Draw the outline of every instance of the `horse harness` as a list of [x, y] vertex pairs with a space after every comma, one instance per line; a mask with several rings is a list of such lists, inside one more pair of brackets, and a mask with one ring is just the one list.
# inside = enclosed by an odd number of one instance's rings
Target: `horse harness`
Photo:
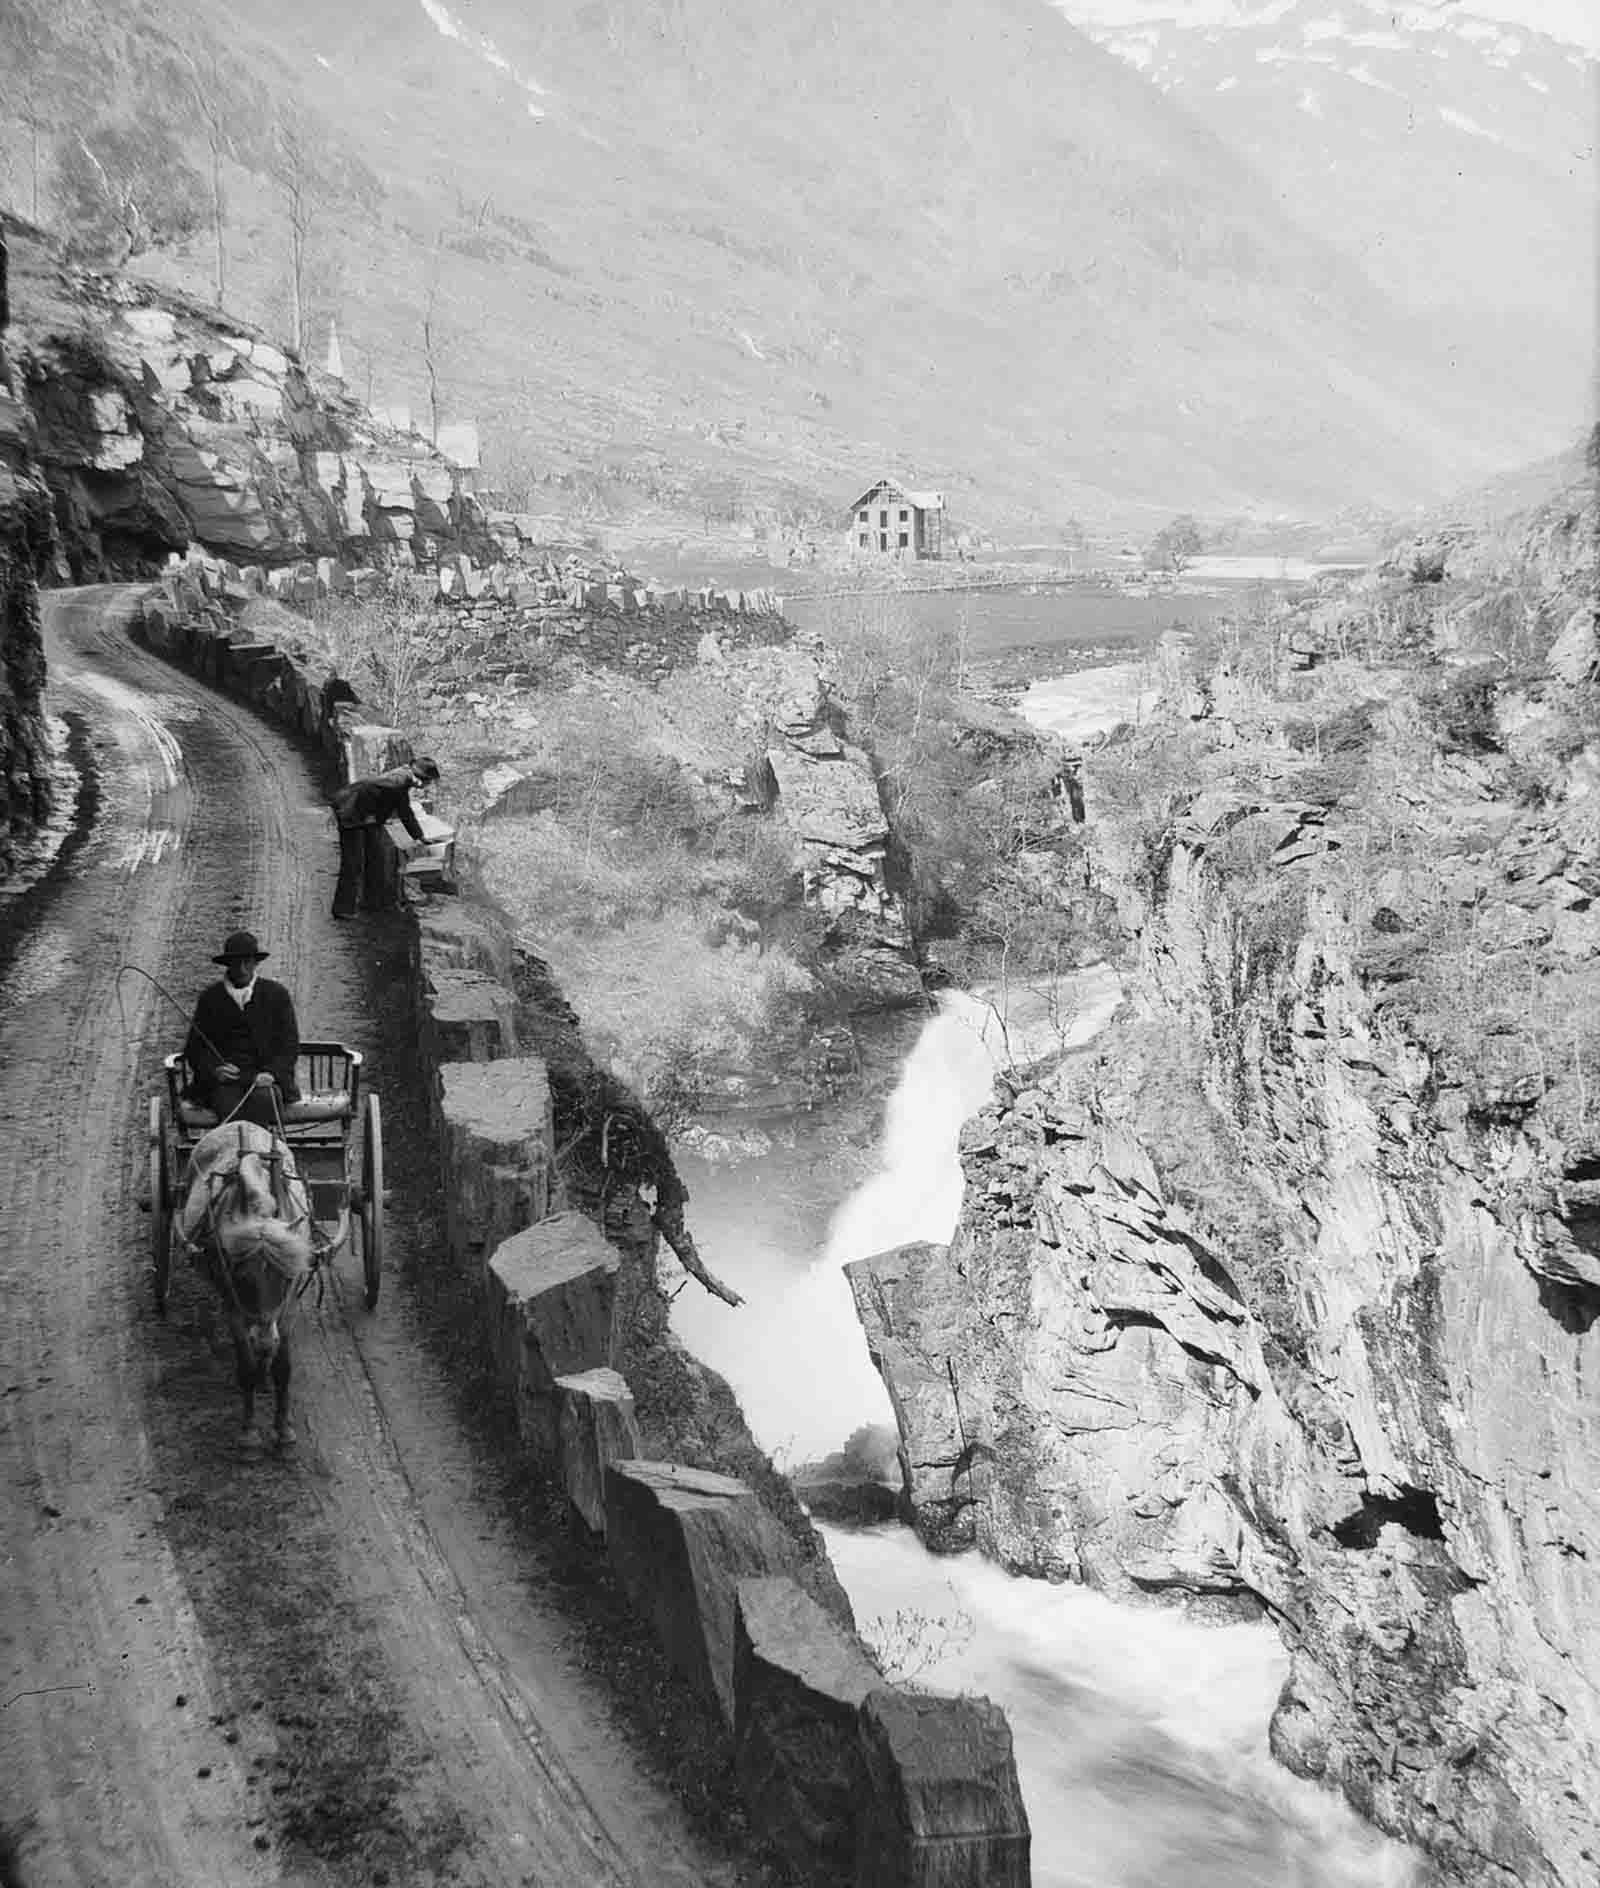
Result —
[[[227, 1172], [211, 1171], [206, 1174], [203, 1214], [190, 1245], [204, 1252], [210, 1261], [208, 1268], [226, 1295], [232, 1311], [247, 1322], [250, 1316], [243, 1306], [234, 1279], [235, 1270], [259, 1256], [288, 1280], [295, 1278], [264, 1239], [228, 1260], [216, 1235], [219, 1206], [231, 1190], [243, 1191], [241, 1171], [238, 1166]], [[280, 1215], [291, 1228], [310, 1225], [311, 1264], [294, 1285], [287, 1302], [296, 1305], [315, 1279], [317, 1287], [317, 1305], [320, 1310], [327, 1284], [322, 1274], [328, 1251], [308, 1210], [303, 1210], [292, 1218], [282, 1212], [283, 1202], [290, 1196], [281, 1171], [286, 1156], [276, 1143], [272, 1152], [255, 1154], [269, 1169], [271, 1190]]]

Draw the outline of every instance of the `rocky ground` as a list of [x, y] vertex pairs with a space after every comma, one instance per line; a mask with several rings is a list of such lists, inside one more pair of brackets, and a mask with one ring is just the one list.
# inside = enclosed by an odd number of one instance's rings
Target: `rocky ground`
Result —
[[1595, 1233], [1600, 897], [1600, 701], [1595, 692], [1595, 497], [1584, 487], [1495, 542], [1468, 535], [1406, 546], [1383, 571], [1245, 636], [1223, 636], [1170, 678], [1166, 715], [1146, 735], [1113, 744], [1085, 770], [1093, 869], [1122, 909], [1130, 1003], [1093, 1051], [1044, 1081], [1016, 1084], [967, 1129], [967, 1196], [956, 1244], [893, 1253], [857, 1275], [864, 1318], [902, 1405], [919, 1526], [939, 1544], [977, 1543], [1020, 1571], [1270, 1612], [1294, 1654], [1272, 1733], [1279, 1756], [1428, 1851], [1451, 1882], [1577, 1888], [1600, 1869], [1591, 1783], [1600, 1754], [1595, 1417], [1588, 1388], [1600, 1291]]

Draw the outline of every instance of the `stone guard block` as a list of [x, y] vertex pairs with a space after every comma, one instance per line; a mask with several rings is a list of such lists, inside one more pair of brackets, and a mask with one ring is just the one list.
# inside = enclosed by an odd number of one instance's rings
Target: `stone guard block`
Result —
[[622, 1376], [607, 1366], [556, 1378], [560, 1463], [563, 1482], [575, 1510], [592, 1534], [604, 1535], [606, 1528], [605, 1501], [605, 1469], [612, 1461], [636, 1459], [643, 1450], [631, 1392]]
[[502, 983], [478, 970], [433, 969], [421, 997], [423, 1053], [431, 1062], [489, 1062], [516, 1055], [515, 998]]
[[513, 1234], [547, 1216], [550, 1211], [554, 1141], [552, 1106], [545, 1065], [539, 1058], [524, 1057], [479, 1064], [449, 1063], [439, 1069], [438, 1109], [446, 1203], [446, 1241], [450, 1262], [476, 1276], [490, 1255]]
[[854, 1888], [1029, 1888], [1031, 1835], [1016, 1770], [1010, 1728], [1001, 1710], [986, 1699], [915, 1694], [885, 1687], [866, 1696], [857, 1721], [868, 1790], [858, 1824]]
[[566, 1211], [527, 1227], [502, 1243], [488, 1262], [488, 1300], [494, 1349], [501, 1376], [516, 1400], [519, 1430], [549, 1464], [558, 1457], [560, 1433], [556, 1378], [609, 1366], [612, 1360], [612, 1313], [620, 1258], [592, 1222], [581, 1214]]
[[852, 1859], [856, 1817], [868, 1787], [858, 1728], [859, 1706], [884, 1680], [861, 1643], [790, 1578], [771, 1576], [738, 1581], [734, 1655], [735, 1759], [740, 1788], [755, 1827], [807, 1879], [820, 1872], [830, 1881], [847, 1879]]
[[744, 1577], [784, 1573], [799, 1578], [799, 1549], [744, 1482], [710, 1472], [653, 1460], [610, 1463], [605, 1476], [607, 1540], [610, 1559], [636, 1611], [649, 1622], [669, 1659], [719, 1710], [728, 1726], [734, 1722], [733, 1659], [737, 1584]]

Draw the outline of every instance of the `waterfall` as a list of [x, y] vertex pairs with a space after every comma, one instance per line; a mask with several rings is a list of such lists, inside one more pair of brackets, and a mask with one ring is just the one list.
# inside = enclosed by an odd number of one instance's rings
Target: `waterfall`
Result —
[[955, 1230], [963, 1191], [958, 1146], [962, 1124], [986, 1102], [992, 1091], [1000, 1035], [993, 1006], [965, 993], [946, 995], [922, 1031], [888, 1103], [878, 1171], [842, 1203], [834, 1217], [817, 1271], [837, 1274], [843, 1265], [913, 1241], [947, 1242]]
[[[827, 1456], [864, 1424], [894, 1424], [887, 1394], [870, 1360], [843, 1265], [912, 1241], [947, 1242], [955, 1232], [963, 1192], [958, 1140], [964, 1122], [989, 1100], [997, 1066], [1070, 1050], [1089, 1040], [1107, 1020], [1121, 993], [1115, 974], [1101, 967], [1061, 980], [1056, 987], [946, 994], [918, 1037], [888, 1103], [875, 1171], [834, 1210], [825, 1239], [800, 1250], [754, 1228], [750, 1181], [730, 1187], [727, 1175], [693, 1179], [694, 1219], [711, 1264], [751, 1300], [735, 1311], [693, 1288], [674, 1302], [673, 1326], [695, 1354], [729, 1378], [757, 1438], [789, 1466]], [[721, 1209], [707, 1195], [724, 1188], [732, 1195]]]

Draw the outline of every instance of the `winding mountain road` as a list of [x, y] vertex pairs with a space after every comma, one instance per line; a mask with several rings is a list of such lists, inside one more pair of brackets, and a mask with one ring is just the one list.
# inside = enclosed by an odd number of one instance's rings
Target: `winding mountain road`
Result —
[[[541, 1884], [551, 1888], [734, 1888], [729, 1863], [700, 1853], [677, 1808], [643, 1772], [564, 1642], [566, 1624], [530, 1581], [503, 1520], [480, 1495], [470, 1444], [411, 1299], [397, 1278], [429, 1237], [430, 1145], [404, 1055], [403, 941], [384, 919], [336, 927], [327, 913], [336, 856], [320, 787], [302, 754], [251, 714], [134, 645], [126, 627], [136, 590], [106, 586], [45, 599], [51, 704], [92, 744], [95, 791], [87, 833], [0, 940], [0, 1880], [33, 1888], [291, 1883]], [[296, 1325], [296, 1449], [241, 1444], [226, 1332], [201, 1284], [180, 1267], [167, 1320], [153, 1313], [145, 1214], [145, 1100], [184, 1020], [123, 964], [137, 964], [190, 1002], [223, 935], [238, 924], [257, 930], [297, 1000], [303, 1033], [362, 1044], [385, 1109], [392, 1198], [384, 1302], [369, 1316], [348, 1253], [338, 1289]]]

